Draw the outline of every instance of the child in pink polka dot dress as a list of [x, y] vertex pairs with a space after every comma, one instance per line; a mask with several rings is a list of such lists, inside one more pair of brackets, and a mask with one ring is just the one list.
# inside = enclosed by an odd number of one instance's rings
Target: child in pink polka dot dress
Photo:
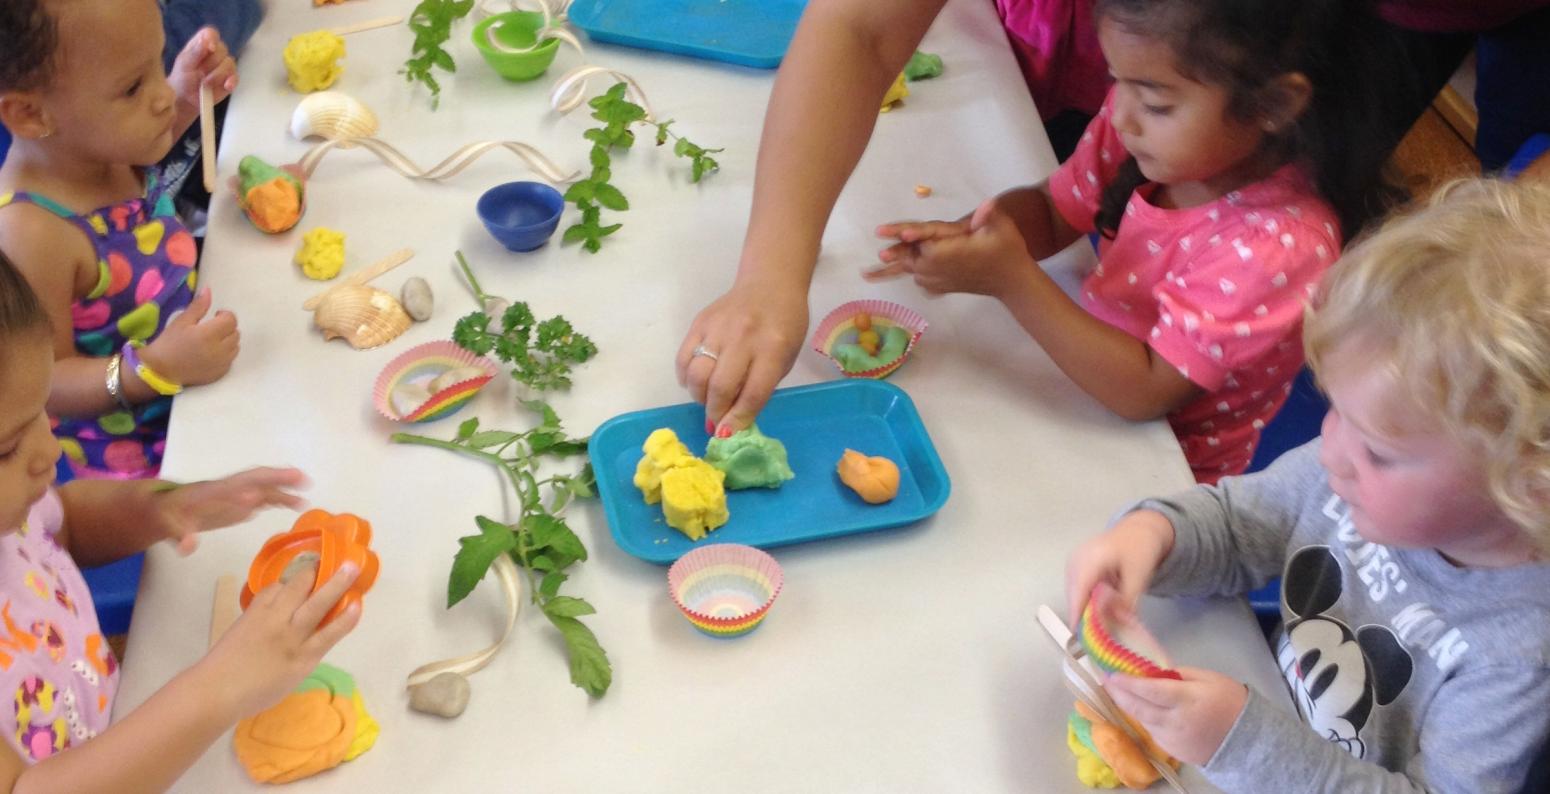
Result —
[[195, 294], [196, 246], [152, 168], [196, 117], [201, 83], [222, 99], [236, 84], [235, 66], [213, 28], [201, 32], [183, 49], [169, 77], [162, 69], [160, 13], [155, 0], [60, 2], [20, 0], [0, 16], [0, 117], [15, 139], [0, 170], [0, 244], [42, 299], [54, 327], [55, 373], [47, 410], [75, 475], [124, 479], [155, 476], [160, 467], [172, 395], [183, 388], [215, 381], [228, 370], [239, 348], [235, 316], [225, 311], [206, 317], [211, 301], [208, 290]]
[[[994, 196], [963, 220], [884, 224], [877, 234], [892, 241], [871, 279], [907, 275], [931, 292], [971, 292], [998, 298], [1067, 375], [1111, 410], [1133, 420], [1167, 417], [1199, 482], [1210, 482], [1248, 467], [1262, 429], [1283, 402], [1303, 361], [1299, 335], [1304, 302], [1342, 247], [1342, 230], [1353, 232], [1375, 213], [1385, 189], [1376, 163], [1344, 162], [1340, 141], [1375, 134], [1364, 118], [1334, 106], [1352, 91], [1330, 83], [1362, 79], [1334, 68], [1339, 56], [1328, 46], [1354, 4], [1268, 0], [1099, 0], [1096, 7], [1100, 41], [1116, 83], [1072, 156], [1044, 183]], [[1098, 262], [1073, 300], [1036, 263], [1095, 230], [1101, 233]]]

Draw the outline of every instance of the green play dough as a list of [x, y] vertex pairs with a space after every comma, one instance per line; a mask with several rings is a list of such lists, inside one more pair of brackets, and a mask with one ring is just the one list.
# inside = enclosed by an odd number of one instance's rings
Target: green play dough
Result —
[[726, 474], [724, 486], [728, 489], [740, 489], [756, 487], [777, 488], [785, 481], [794, 478], [794, 473], [789, 466], [786, 449], [779, 440], [766, 436], [754, 425], [725, 438], [712, 438], [708, 443], [704, 461]]
[[348, 672], [327, 663], [321, 663], [293, 690], [298, 693], [319, 689], [328, 690], [336, 696], [350, 697], [355, 691], [355, 682], [353, 678]]
[[830, 353], [846, 372], [862, 372], [882, 367], [893, 362], [904, 354], [910, 340], [910, 333], [899, 326], [890, 326], [881, 332], [881, 346], [876, 356], [869, 355], [859, 345], [852, 343], [836, 344]]
[[249, 155], [242, 158], [239, 164], [239, 175], [240, 195], [245, 196], [253, 187], [270, 181], [276, 178], [281, 178], [295, 185], [299, 196], [302, 189], [301, 183], [291, 173], [276, 167], [253, 155]]
[[940, 56], [917, 51], [911, 57], [904, 70], [907, 80], [913, 81], [940, 76], [944, 70], [943, 62]]
[[1080, 743], [1096, 756], [1098, 753], [1091, 736], [1091, 723], [1074, 710], [1069, 715], [1069, 726]]

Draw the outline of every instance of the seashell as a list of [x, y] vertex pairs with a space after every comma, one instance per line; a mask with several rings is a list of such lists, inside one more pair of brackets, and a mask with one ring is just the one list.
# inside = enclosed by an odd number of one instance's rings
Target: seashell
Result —
[[394, 413], [401, 419], [408, 416], [431, 399], [433, 391], [425, 386], [413, 383], [403, 383], [394, 388], [389, 396], [389, 400]]
[[370, 137], [377, 132], [379, 125], [376, 115], [360, 101], [344, 93], [335, 91], [324, 91], [306, 95], [294, 109], [290, 125], [291, 134], [300, 141], [310, 137], [321, 137], [329, 140], [357, 137]]
[[323, 331], [325, 339], [343, 338], [355, 349], [369, 349], [385, 344], [403, 333], [413, 321], [397, 299], [385, 291], [362, 285], [342, 285], [326, 294], [314, 313], [314, 324]]
[[406, 280], [401, 289], [401, 301], [406, 310], [415, 321], [423, 322], [431, 318], [433, 306], [433, 294], [429, 285], [423, 278], [415, 276]]
[[428, 386], [431, 393], [436, 393], [468, 380], [484, 377], [488, 374], [484, 368], [475, 366], [466, 366], [449, 370], [436, 377], [429, 382]]

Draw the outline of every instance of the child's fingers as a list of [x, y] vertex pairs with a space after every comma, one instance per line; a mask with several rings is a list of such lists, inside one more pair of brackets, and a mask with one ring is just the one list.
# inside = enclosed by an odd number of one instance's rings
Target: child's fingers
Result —
[[[1125, 711], [1143, 722], [1154, 723], [1162, 717], [1163, 713], [1176, 707], [1185, 699], [1188, 684], [1173, 679], [1140, 677], [1113, 673], [1107, 679], [1105, 687]], [[1150, 711], [1150, 717], [1144, 717], [1133, 708]], [[1121, 693], [1126, 698], [1126, 702], [1120, 702]]]
[[188, 325], [197, 323], [202, 320], [209, 309], [212, 301], [211, 291], [207, 286], [197, 291], [195, 295], [186, 308], [171, 321], [169, 325], [175, 324]]
[[358, 624], [362, 614], [362, 606], [357, 602], [350, 605], [326, 625], [319, 628], [303, 643], [306, 652], [318, 658], [323, 656], [345, 636], [349, 634]]
[[275, 608], [283, 615], [293, 615], [306, 601], [315, 583], [317, 567], [314, 563], [308, 571], [298, 572], [285, 582], [268, 586], [255, 597], [261, 597], [267, 593], [274, 593], [271, 597]]
[[310, 633], [315, 630], [326, 614], [338, 601], [358, 577], [360, 569], [352, 563], [346, 563], [337, 570], [334, 575], [294, 610], [291, 620], [292, 624]]
[[904, 261], [887, 264], [878, 268], [861, 272], [863, 279], [869, 281], [882, 281], [909, 274]]
[[911, 243], [962, 235], [968, 231], [966, 225], [958, 221], [928, 221], [924, 222], [902, 222], [880, 226], [877, 230], [877, 236], [896, 239], [902, 242]]
[[197, 550], [198, 544], [198, 538], [196, 534], [185, 534], [178, 538], [177, 549], [178, 555], [186, 557], [191, 555]]

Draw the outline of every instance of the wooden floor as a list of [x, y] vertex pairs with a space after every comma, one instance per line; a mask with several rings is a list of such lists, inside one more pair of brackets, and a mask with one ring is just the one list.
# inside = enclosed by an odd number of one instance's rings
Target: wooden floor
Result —
[[1438, 185], [1455, 178], [1478, 175], [1480, 167], [1471, 145], [1464, 138], [1435, 108], [1428, 108], [1397, 149], [1392, 161], [1396, 174], [1403, 184], [1417, 197], [1423, 196]]

